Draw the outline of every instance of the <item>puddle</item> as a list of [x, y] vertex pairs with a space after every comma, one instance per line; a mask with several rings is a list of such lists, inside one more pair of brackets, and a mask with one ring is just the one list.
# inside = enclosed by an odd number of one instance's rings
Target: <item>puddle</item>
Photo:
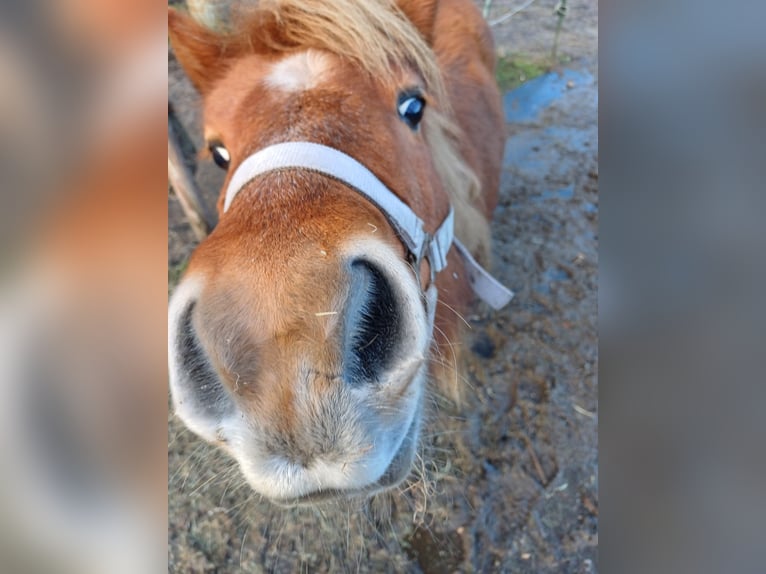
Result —
[[548, 296], [551, 292], [551, 283], [566, 281], [570, 279], [569, 275], [563, 270], [559, 268], [548, 268], [543, 273], [541, 279], [543, 280], [534, 287], [535, 291]]
[[509, 123], [514, 123], [528, 121], [536, 118], [542, 110], [558, 99], [569, 90], [568, 84], [573, 88], [592, 84], [595, 78], [589, 73], [584, 71], [564, 70], [560, 72], [551, 72], [525, 83], [514, 90], [506, 94], [503, 102], [506, 118]]
[[552, 199], [566, 200], [574, 198], [574, 185], [570, 185], [557, 190], [545, 190], [538, 196], [530, 198], [530, 202], [537, 203]]
[[587, 213], [597, 213], [599, 207], [595, 204], [590, 202], [586, 202], [582, 204], [582, 209]]

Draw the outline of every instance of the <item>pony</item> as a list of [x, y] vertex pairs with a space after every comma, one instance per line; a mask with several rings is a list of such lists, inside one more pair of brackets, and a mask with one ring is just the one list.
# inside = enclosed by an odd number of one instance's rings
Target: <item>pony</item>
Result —
[[494, 49], [490, 30], [471, 0], [265, 0], [237, 14], [227, 31], [212, 31], [176, 9], [169, 8], [169, 36], [177, 59], [203, 99], [205, 137], [210, 155], [228, 173], [218, 203], [219, 224], [195, 250], [169, 305], [170, 388], [176, 413], [190, 430], [232, 455], [253, 491], [280, 505], [308, 504], [327, 499], [365, 498], [399, 485], [410, 472], [420, 437], [427, 388], [459, 401], [459, 386], [446, 357], [475, 291], [499, 307], [509, 299], [479, 266], [489, 259], [489, 220], [496, 204], [505, 138], [503, 112], [494, 78]]

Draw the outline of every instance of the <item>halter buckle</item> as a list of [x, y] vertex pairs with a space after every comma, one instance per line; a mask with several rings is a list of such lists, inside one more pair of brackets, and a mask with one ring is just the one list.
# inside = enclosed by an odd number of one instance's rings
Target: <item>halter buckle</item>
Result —
[[433, 283], [435, 279], [436, 271], [434, 263], [431, 259], [431, 248], [433, 240], [433, 236], [427, 232], [423, 231], [423, 240], [420, 247], [419, 253], [410, 252], [411, 262], [413, 266], [416, 274], [419, 278], [420, 272], [420, 268], [424, 259], [428, 261], [430, 270], [429, 285]]

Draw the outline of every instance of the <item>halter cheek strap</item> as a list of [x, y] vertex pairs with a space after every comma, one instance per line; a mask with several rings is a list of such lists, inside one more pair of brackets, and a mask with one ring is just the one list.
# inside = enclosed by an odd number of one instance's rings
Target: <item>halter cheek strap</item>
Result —
[[477, 295], [497, 310], [512, 300], [513, 293], [500, 284], [481, 267], [454, 236], [454, 213], [451, 206], [447, 216], [432, 236], [425, 231], [423, 221], [367, 168], [355, 159], [340, 151], [330, 147], [310, 142], [286, 142], [267, 147], [251, 155], [238, 166], [228, 185], [224, 202], [224, 212], [228, 210], [239, 191], [255, 177], [276, 170], [294, 168], [311, 170], [337, 179], [355, 190], [374, 204], [386, 217], [414, 259], [417, 269], [423, 258], [428, 259], [432, 277], [447, 266], [447, 254], [454, 243], [465, 262], [469, 281]]

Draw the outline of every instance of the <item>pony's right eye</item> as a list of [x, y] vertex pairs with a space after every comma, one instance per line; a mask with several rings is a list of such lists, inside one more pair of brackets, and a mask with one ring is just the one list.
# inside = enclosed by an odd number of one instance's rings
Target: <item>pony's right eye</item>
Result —
[[209, 144], [209, 150], [215, 162], [220, 168], [224, 169], [228, 169], [230, 161], [230, 155], [227, 149], [219, 142], [213, 142]]

